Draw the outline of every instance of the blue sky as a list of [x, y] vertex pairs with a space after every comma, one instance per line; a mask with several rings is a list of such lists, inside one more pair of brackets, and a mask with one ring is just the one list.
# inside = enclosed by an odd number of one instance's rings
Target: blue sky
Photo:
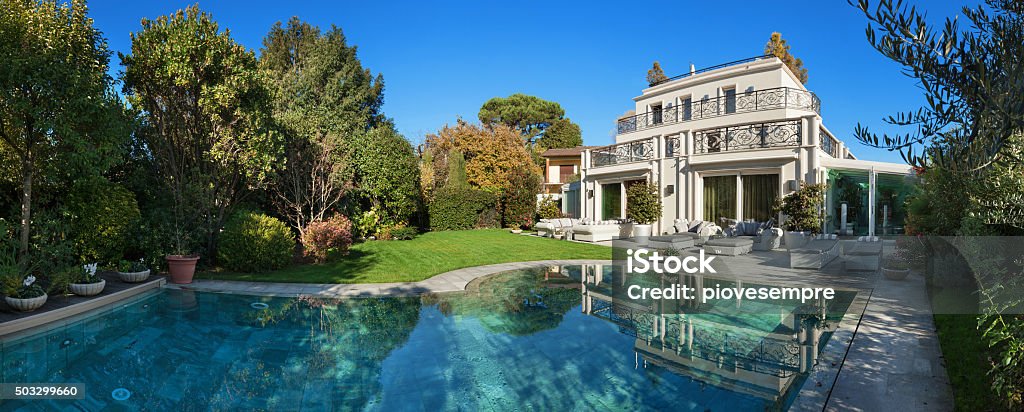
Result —
[[[385, 113], [394, 119], [400, 131], [413, 143], [460, 117], [475, 121], [479, 106], [491, 97], [521, 92], [559, 102], [573, 120], [581, 125], [586, 145], [613, 144], [615, 118], [633, 107], [632, 98], [641, 93], [651, 61], [659, 60], [669, 76], [685, 72], [691, 63], [700, 68], [759, 54], [772, 31], [781, 31], [810, 72], [807, 87], [822, 98], [824, 123], [862, 159], [902, 162], [898, 154], [859, 145], [851, 135], [858, 121], [878, 131], [884, 130], [883, 117], [896, 111], [916, 109], [923, 100], [914, 80], [902, 75], [900, 68], [870, 47], [865, 39], [866, 18], [844, 1], [728, 2], [659, 1], [642, 3], [615, 1], [476, 1], [470, 2], [414, 1], [233, 1], [199, 2], [238, 42], [258, 51], [270, 26], [294, 15], [324, 28], [334, 23], [343, 29], [350, 43], [358, 46], [362, 64], [385, 78]], [[154, 18], [194, 3], [182, 1], [134, 1], [90, 1], [91, 15], [114, 51], [130, 51], [130, 33], [139, 30], [142, 17]], [[959, 7], [951, 2], [919, 2], [935, 20], [959, 14]]]

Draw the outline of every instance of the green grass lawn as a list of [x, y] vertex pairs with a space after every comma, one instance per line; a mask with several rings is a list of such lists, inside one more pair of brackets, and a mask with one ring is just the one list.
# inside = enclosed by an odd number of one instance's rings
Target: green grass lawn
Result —
[[987, 357], [990, 350], [982, 339], [981, 332], [977, 328], [977, 315], [949, 315], [935, 314], [934, 318], [948, 375], [954, 391], [955, 407], [956, 411], [977, 411], [1002, 410], [998, 399], [991, 386], [991, 379], [986, 375], [990, 368]]
[[454, 269], [498, 263], [555, 259], [611, 259], [612, 249], [608, 247], [512, 234], [505, 230], [492, 229], [425, 233], [412, 240], [402, 241], [371, 241], [355, 244], [348, 255], [335, 262], [324, 264], [298, 265], [275, 271], [255, 274], [212, 271], [198, 274], [198, 278], [213, 279], [277, 282], [317, 283], [371, 283], [419, 281]]

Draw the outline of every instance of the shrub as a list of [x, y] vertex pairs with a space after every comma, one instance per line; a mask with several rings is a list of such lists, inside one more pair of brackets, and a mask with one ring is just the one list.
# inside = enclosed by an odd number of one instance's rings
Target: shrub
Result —
[[475, 227], [490, 227], [494, 225], [496, 200], [495, 196], [487, 192], [475, 189], [443, 187], [436, 192], [434, 199], [429, 206], [430, 226], [431, 230], [458, 230], [471, 229]]
[[322, 220], [311, 222], [304, 231], [301, 239], [304, 247], [304, 255], [311, 258], [320, 263], [327, 261], [332, 254], [347, 254], [352, 242], [352, 222], [343, 215], [338, 214], [327, 220]]
[[67, 200], [67, 211], [70, 216], [69, 238], [78, 262], [109, 261], [122, 257], [141, 219], [140, 211], [134, 194], [121, 185], [105, 182], [78, 184]]
[[387, 232], [387, 239], [394, 240], [410, 240], [414, 238], [419, 234], [418, 230], [414, 227], [402, 226], [397, 227], [389, 228]]
[[541, 219], [554, 219], [563, 217], [559, 203], [550, 196], [544, 196], [541, 200], [537, 210]]
[[539, 190], [539, 177], [528, 169], [522, 168], [517, 168], [510, 171], [509, 180], [501, 198], [502, 223], [504, 227], [517, 228], [527, 228], [533, 225], [533, 219], [536, 214], [536, 196]]
[[823, 216], [821, 208], [824, 198], [825, 184], [803, 184], [800, 189], [784, 196], [775, 207], [780, 212], [786, 216], [782, 226], [786, 231], [807, 231], [813, 234], [820, 232], [823, 221]]
[[295, 238], [289, 227], [282, 221], [263, 214], [251, 212], [236, 213], [228, 222], [219, 237], [218, 244], [218, 258], [221, 265], [226, 268], [233, 271], [254, 272], [281, 268], [289, 264], [293, 256], [295, 245]]
[[632, 184], [627, 190], [627, 218], [628, 218], [639, 224], [650, 224], [656, 221], [661, 217], [662, 209], [662, 205], [659, 190], [657, 186], [649, 183]]

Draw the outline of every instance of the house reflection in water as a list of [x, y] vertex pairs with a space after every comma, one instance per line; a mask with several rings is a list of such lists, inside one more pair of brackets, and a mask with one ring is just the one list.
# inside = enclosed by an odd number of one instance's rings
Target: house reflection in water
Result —
[[[636, 337], [634, 347], [636, 368], [645, 368], [655, 365], [677, 374], [690, 377], [703, 383], [765, 399], [780, 406], [785, 404], [793, 387], [798, 391], [806, 374], [817, 362], [824, 344], [833, 331], [825, 305], [815, 305], [809, 315], [806, 307], [778, 306], [771, 310], [762, 307], [748, 311], [736, 310], [739, 303], [728, 305], [703, 304], [696, 300], [663, 301], [647, 306], [624, 299], [612, 299], [611, 283], [615, 275], [611, 266], [583, 266], [581, 275], [582, 312], [619, 325], [619, 332]], [[726, 281], [699, 275], [684, 275], [684, 283], [701, 291], [705, 282], [712, 284]]]

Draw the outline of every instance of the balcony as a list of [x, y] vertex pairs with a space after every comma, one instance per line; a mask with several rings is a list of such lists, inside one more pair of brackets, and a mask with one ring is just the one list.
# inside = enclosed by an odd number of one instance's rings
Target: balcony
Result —
[[617, 123], [617, 134], [623, 134], [660, 126], [733, 114], [778, 109], [794, 109], [811, 111], [820, 114], [821, 110], [820, 100], [814, 93], [804, 90], [784, 87], [738, 93], [734, 96], [725, 96], [694, 101], [686, 100], [683, 104], [670, 106], [656, 111], [643, 113], [620, 119]]
[[655, 155], [653, 142], [650, 138], [642, 140], [629, 142], [597, 148], [591, 150], [591, 167], [609, 166], [642, 161], [653, 159]]
[[753, 124], [731, 127], [708, 129], [695, 132], [694, 137], [694, 148], [696, 153], [714, 153], [730, 151], [800, 146], [801, 136], [801, 121], [797, 120]]
[[819, 145], [820, 149], [834, 158], [840, 158], [839, 149], [839, 141], [834, 137], [823, 129], [819, 129]]

